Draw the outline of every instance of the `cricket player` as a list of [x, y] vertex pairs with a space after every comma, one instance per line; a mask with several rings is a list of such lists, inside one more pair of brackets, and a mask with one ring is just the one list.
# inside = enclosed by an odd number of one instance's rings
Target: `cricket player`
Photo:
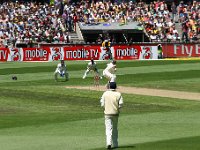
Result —
[[104, 42], [102, 44], [103, 49], [106, 50], [106, 54], [107, 54], [109, 59], [112, 60], [113, 58], [112, 59], [111, 45], [110, 39], [108, 39], [104, 40]]
[[92, 58], [91, 60], [88, 64], [87, 67], [87, 69], [84, 74], [82, 78], [85, 79], [88, 74], [90, 71], [94, 71], [100, 78], [101, 79], [103, 78], [101, 77], [96, 64]]
[[114, 60], [110, 63], [106, 65], [108, 66], [103, 70], [103, 76], [107, 78], [108, 80], [108, 82], [115, 82], [116, 78], [115, 71], [116, 73], [116, 60]]
[[163, 54], [162, 45], [160, 44], [158, 44], [158, 59], [162, 59], [163, 58]]
[[106, 145], [107, 149], [111, 149], [111, 147], [116, 148], [118, 147], [118, 119], [120, 111], [121, 106], [122, 108], [123, 103], [123, 99], [120, 92], [116, 91], [116, 86], [117, 88], [116, 82], [110, 82], [110, 88], [106, 91], [103, 94], [100, 100], [101, 106], [102, 107], [104, 107], [105, 122], [106, 134]]
[[68, 79], [69, 81], [69, 75], [67, 71], [67, 68], [65, 64], [64, 60], [60, 60], [62, 61], [57, 65], [56, 71], [55, 69], [54, 75], [56, 82], [58, 79], [58, 75], [59, 73], [60, 77], [65, 77], [66, 82]]

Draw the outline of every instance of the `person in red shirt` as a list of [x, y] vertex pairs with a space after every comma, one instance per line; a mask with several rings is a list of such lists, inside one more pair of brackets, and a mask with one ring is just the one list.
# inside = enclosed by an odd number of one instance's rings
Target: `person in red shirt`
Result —
[[76, 33], [76, 23], [78, 22], [78, 18], [76, 12], [73, 16], [73, 20], [74, 30]]

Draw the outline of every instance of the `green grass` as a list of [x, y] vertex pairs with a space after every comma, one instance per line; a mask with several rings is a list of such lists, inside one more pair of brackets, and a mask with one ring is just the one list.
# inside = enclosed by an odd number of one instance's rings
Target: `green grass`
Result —
[[[93, 80], [91, 73], [85, 80], [81, 78], [86, 68], [87, 62], [83, 61], [70, 61], [65, 63], [67, 64], [71, 79], [67, 82], [63, 82], [61, 78], [59, 82], [53, 81], [53, 75], [57, 62], [41, 63], [12, 62], [0, 63], [0, 149], [4, 150], [98, 150], [105, 149], [105, 134], [103, 112], [99, 102], [102, 92], [98, 91], [68, 89], [64, 88], [65, 86], [78, 85], [87, 85], [92, 86]], [[199, 128], [200, 124], [200, 102], [195, 101], [147, 96], [143, 96], [131, 94], [123, 94], [125, 104], [119, 119], [119, 149], [126, 150], [199, 150], [200, 146], [199, 142], [200, 138], [200, 132]], [[190, 61], [118, 61], [117, 79], [118, 85], [165, 89], [195, 92], [200, 92], [200, 62], [196, 60]], [[101, 73], [107, 62], [97, 62]], [[18, 77], [17, 81], [10, 80], [13, 75]], [[100, 84], [104, 85], [107, 81], [103, 79]]]

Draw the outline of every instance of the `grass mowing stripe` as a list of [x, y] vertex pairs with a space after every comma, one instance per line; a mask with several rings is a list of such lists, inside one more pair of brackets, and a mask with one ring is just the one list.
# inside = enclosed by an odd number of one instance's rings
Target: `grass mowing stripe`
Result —
[[[122, 84], [126, 84], [129, 83], [130, 85], [134, 85], [135, 83], [142, 82], [159, 81], [166, 80], [187, 79], [192, 78], [196, 78], [200, 77], [200, 70], [189, 70], [185, 71], [181, 71], [167, 72], [146, 73], [142, 73], [131, 75], [122, 75], [117, 77], [118, 79], [118, 83]], [[128, 78], [130, 80], [125, 80]]]
[[19, 113], [14, 115], [12, 114], [9, 115], [9, 114], [2, 116], [0, 116], [0, 130], [3, 130], [7, 128], [13, 128], [22, 127], [33, 126], [38, 127], [38, 126], [54, 124], [66, 122], [85, 120], [102, 117], [102, 113], [93, 113], [93, 114], [86, 112], [76, 112], [76, 110], [74, 110], [74, 114], [73, 111], [71, 113], [63, 112], [64, 111], [58, 112], [53, 112], [53, 111], [49, 113], [40, 113], [28, 112], [24, 112], [20, 114]]
[[200, 148], [200, 143], [199, 145], [200, 137], [200, 136], [196, 136], [192, 137], [180, 138], [177, 139], [165, 140], [154, 142], [143, 143], [134, 145], [134, 150], [154, 150], [156, 149], [161, 150], [159, 149], [166, 150], [190, 150], [188, 149], [195, 150], [199, 150]]
[[[45, 65], [42, 64], [44, 63], [40, 63], [39, 62], [35, 63], [30, 63], [33, 64], [29, 66], [25, 65], [26, 67], [23, 67], [23, 63], [22, 62], [20, 67], [20, 64], [18, 68], [15, 67], [11, 68], [13, 67], [6, 68], [2, 67], [0, 70], [0, 75], [15, 74], [33, 73], [50, 72], [54, 72], [57, 66], [57, 64], [53, 63], [54, 64], [50, 63], [45, 63]], [[69, 63], [71, 64], [66, 63], [67, 67], [68, 70], [70, 71], [74, 71], [78, 70], [83, 69], [85, 70], [87, 65], [87, 63], [82, 61], [81, 63], [79, 62], [78, 64], [74, 63], [75, 64]], [[106, 64], [106, 62], [101, 62], [98, 64], [98, 68], [105, 68]], [[15, 65], [14, 63], [13, 65]]]
[[182, 71], [197, 70], [199, 69], [200, 71], [200, 63], [195, 63], [191, 64], [173, 64], [165, 65], [163, 68], [163, 65], [146, 66], [134, 67], [127, 67], [121, 68], [117, 70], [117, 74], [132, 74], [145, 73], [162, 72], [175, 72]]
[[[4, 79], [1, 83], [0, 81], [0, 87], [3, 86], [31, 86], [36, 85], [40, 86], [43, 85], [60, 86], [77, 85], [89, 85], [93, 87], [93, 83], [94, 81], [93, 77], [89, 75], [84, 81], [81, 77], [77, 78], [70, 77], [69, 81], [65, 82], [63, 78], [59, 78], [58, 82], [55, 82], [54, 78], [53, 80], [53, 76], [47, 76], [47, 79], [41, 79], [34, 76], [34, 74], [30, 75], [30, 76], [28, 81], [19, 80], [21, 79], [20, 76], [18, 77], [19, 79], [16, 81], [11, 80], [11, 77], [8, 81], [8, 79]], [[107, 83], [107, 79], [104, 78], [100, 81], [102, 85], [105, 85]], [[80, 77], [82, 75], [81, 73]], [[25, 78], [28, 79], [28, 77]]]
[[[97, 137], [93, 137], [87, 136], [88, 137], [76, 136], [32, 136], [19, 136], [7, 137], [8, 136], [0, 138], [1, 142], [2, 140], [1, 149], [4, 150], [88, 150], [92, 144], [93, 147], [96, 147], [97, 144], [99, 144], [103, 145], [105, 143], [100, 143], [100, 139], [97, 135]], [[9, 141], [10, 142], [5, 142], [5, 141]], [[23, 140], [23, 144], [22, 142]]]
[[[5, 62], [1, 63], [0, 61], [0, 64], [2, 69], [5, 68], [22, 68], [26, 67], [24, 68], [34, 67], [38, 67], [43, 66], [41, 67], [55, 66], [55, 68], [60, 61], [54, 61], [52, 62]], [[65, 61], [67, 65], [79, 65], [86, 64], [86, 62], [84, 61]]]
[[199, 63], [199, 60], [189, 60], [191, 61], [185, 60], [176, 61], [174, 60], [148, 60], [150, 61], [143, 60], [145, 61], [138, 60], [140, 61], [136, 60], [133, 61], [129, 60], [131, 61], [118, 60], [117, 63], [117, 68], [132, 67], [148, 66], [150, 67], [156, 65], [161, 65], [163, 66], [173, 64], [188, 64]]
[[[16, 63], [19, 68], [13, 67], [1, 67], [0, 72], [1, 75], [12, 74], [35, 73], [44, 72], [54, 72], [55, 69], [57, 65], [55, 62], [45, 63], [38, 63], [40, 62], [32, 63], [28, 63], [28, 64], [23, 62], [19, 63], [14, 62], [10, 63], [8, 63], [15, 67]], [[118, 68], [131, 67], [150, 66], [159, 65], [163, 66], [164, 65], [181, 65], [185, 64], [187, 65], [191, 64], [191, 66], [195, 64], [198, 64], [199, 61], [164, 61], [129, 61], [127, 62], [123, 61], [119, 61], [119, 62], [117, 65]], [[75, 63], [70, 62], [68, 65], [68, 62], [66, 63], [68, 70], [73, 71], [80, 70], [80, 68], [85, 69], [87, 65], [88, 64], [84, 61], [80, 61], [79, 63], [75, 62]], [[106, 63], [108, 63], [108, 61], [104, 61], [102, 62], [98, 62], [98, 68], [103, 69], [106, 67]], [[6, 63], [2, 63], [1, 65], [3, 66], [7, 66]], [[30, 64], [29, 66], [27, 65]], [[181, 64], [182, 63], [184, 64]], [[43, 65], [44, 64], [46, 65]], [[24, 66], [26, 67], [23, 67]]]
[[169, 90], [180, 91], [195, 92], [200, 93], [200, 87], [199, 82], [200, 84], [200, 78], [190, 78], [188, 79], [184, 79], [168, 80], [160, 80], [146, 83], [140, 82], [142, 83], [135, 83], [135, 85], [133, 86], [144, 87], [158, 89], [165, 89]]
[[[11, 79], [13, 75], [17, 76], [18, 80], [23, 81], [28, 81], [32, 80], [30, 81], [37, 80], [44, 80], [49, 79], [54, 80], [54, 73], [53, 71], [51, 72], [47, 72], [31, 73], [15, 74], [13, 74], [1, 75], [1, 82], [0, 80], [1, 84], [3, 82], [13, 82], [13, 80], [11, 80]], [[84, 75], [85, 70], [80, 70], [78, 71], [68, 71], [70, 79], [73, 78], [77, 78], [82, 79], [83, 73]], [[87, 79], [88, 77], [90, 78], [94, 76], [93, 72], [92, 72], [88, 74]], [[59, 80], [61, 79], [62, 80], [65, 78], [58, 76]], [[100, 70], [99, 70], [100, 72], [102, 71]]]
[[129, 67], [134, 67], [147, 66], [162, 65], [166, 66], [164, 65], [174, 64], [186, 64], [199, 63], [199, 60], [189, 60], [191, 61], [185, 60], [176, 61], [172, 60], [159, 60], [151, 61], [153, 60], [148, 61], [144, 60], [145, 61], [138, 60], [140, 61], [135, 60], [137, 61], [116, 61], [118, 62], [117, 65], [118, 68]]
[[93, 105], [93, 107], [96, 103], [96, 102], [92, 100], [88, 97], [82, 97], [74, 95], [66, 96], [64, 93], [63, 95], [57, 94], [56, 93], [52, 91], [52, 93], [39, 92], [34, 92], [26, 90], [14, 90], [8, 89], [10, 90], [2, 89], [1, 90], [1, 95], [0, 97], [8, 97], [15, 98], [15, 97], [22, 100], [32, 101], [32, 103], [44, 102], [47, 104], [67, 104], [71, 104], [84, 106], [88, 106]]
[[127, 75], [123, 75], [117, 76], [117, 80], [119, 85], [142, 87], [155, 88], [172, 90], [198, 92], [200, 92], [200, 84], [198, 84], [200, 80], [200, 70], [190, 70], [186, 71], [168, 72], [146, 73], [133, 74]]
[[[138, 83], [152, 82], [156, 81], [160, 81], [167, 80], [165, 81], [172, 80], [177, 80], [194, 78], [198, 78], [200, 75], [200, 70], [190, 70], [186, 71], [169, 72], [143, 73], [142, 73], [131, 75], [130, 74], [126, 75], [121, 75], [117, 77], [117, 79], [118, 83], [122, 85], [124, 84], [128, 84], [132, 86], [133, 86]], [[94, 81], [92, 80], [84, 80], [80, 78], [71, 78], [70, 81], [66, 82], [60, 82], [54, 83], [56, 82], [51, 79], [43, 80], [31, 81], [27, 81], [23, 82], [19, 81], [11, 83], [1, 83], [0, 85], [6, 85], [4, 84], [11, 85], [9, 84], [16, 85], [26, 85], [27, 82], [31, 84], [29, 85], [33, 85], [37, 84], [42, 83], [45, 85], [65, 85], [88, 85], [92, 83]], [[103, 80], [101, 81], [105, 82], [107, 81]], [[128, 78], [129, 80], [126, 79]]]
[[0, 69], [1, 75], [16, 74], [32, 73], [36, 73], [47, 72], [52, 72], [53, 74], [54, 70], [55, 72], [56, 66], [38, 66], [36, 67], [28, 67], [12, 68], [8, 68]]

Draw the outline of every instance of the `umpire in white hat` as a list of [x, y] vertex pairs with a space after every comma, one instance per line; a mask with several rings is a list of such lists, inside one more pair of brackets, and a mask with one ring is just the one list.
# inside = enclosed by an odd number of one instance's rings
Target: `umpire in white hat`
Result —
[[123, 99], [120, 92], [116, 91], [117, 86], [116, 83], [117, 82], [110, 82], [110, 88], [106, 91], [103, 94], [100, 101], [102, 107], [104, 107], [105, 120], [106, 136], [106, 143], [107, 149], [116, 148], [118, 147], [118, 119], [120, 111], [121, 106], [122, 108], [123, 103]]

